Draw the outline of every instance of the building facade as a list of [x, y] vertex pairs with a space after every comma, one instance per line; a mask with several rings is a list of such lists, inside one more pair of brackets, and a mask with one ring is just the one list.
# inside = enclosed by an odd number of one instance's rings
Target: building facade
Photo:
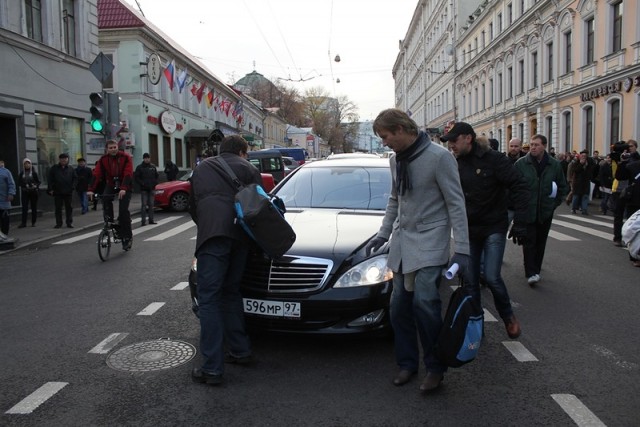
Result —
[[470, 13], [457, 20], [452, 35], [455, 62], [445, 71], [454, 75], [454, 89], [452, 111], [454, 119], [471, 123], [478, 133], [497, 138], [503, 151], [511, 138], [516, 137], [527, 140], [536, 132], [545, 135], [556, 152], [586, 149], [590, 151], [608, 152], [611, 142], [640, 138], [640, 10], [637, 2], [629, 0], [566, 0], [550, 1], [522, 0], [485, 0]]
[[[22, 167], [22, 158], [29, 158], [39, 174], [45, 190], [50, 166], [58, 162], [58, 155], [64, 152], [69, 154], [71, 164], [75, 164], [78, 158], [86, 156], [88, 135], [90, 131], [87, 121], [90, 104], [88, 94], [100, 90], [100, 83], [88, 69], [99, 52], [97, 27], [98, 23], [97, 0], [64, 0], [48, 2], [15, 0], [0, 0], [0, 80], [0, 156], [16, 178]], [[40, 207], [45, 208], [52, 203], [52, 198], [42, 197]], [[22, 204], [19, 195], [13, 202], [14, 207]]]
[[[225, 134], [241, 134], [255, 146], [261, 145], [265, 112], [251, 100], [220, 80], [203, 64], [146, 19], [129, 5], [118, 0], [99, 0], [99, 41], [102, 52], [114, 62], [113, 79], [106, 84], [104, 90], [118, 93], [120, 98], [120, 121], [122, 126], [118, 138], [133, 156], [136, 163], [141, 162], [143, 153], [148, 152], [153, 163], [162, 166], [169, 159], [183, 169], [191, 169], [195, 164], [197, 158], [217, 154], [217, 144], [210, 138], [214, 129], [219, 129]], [[98, 155], [103, 149], [98, 139], [94, 139], [96, 145], [91, 147]]]

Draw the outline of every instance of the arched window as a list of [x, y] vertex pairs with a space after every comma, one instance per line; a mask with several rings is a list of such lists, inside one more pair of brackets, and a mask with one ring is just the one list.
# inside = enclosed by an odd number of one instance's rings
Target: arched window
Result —
[[571, 133], [571, 111], [565, 111], [562, 115], [562, 139], [564, 144], [564, 148], [563, 148], [565, 152], [570, 152], [572, 144], [571, 143], [572, 136]]
[[584, 131], [585, 149], [592, 153], [593, 149], [593, 135], [594, 113], [594, 109], [591, 105], [584, 108]]
[[[621, 104], [619, 99], [613, 99], [609, 104], [609, 115], [610, 119], [609, 121], [610, 125], [609, 134], [609, 143], [611, 144], [616, 142], [620, 140]], [[607, 145], [605, 142], [605, 146]]]

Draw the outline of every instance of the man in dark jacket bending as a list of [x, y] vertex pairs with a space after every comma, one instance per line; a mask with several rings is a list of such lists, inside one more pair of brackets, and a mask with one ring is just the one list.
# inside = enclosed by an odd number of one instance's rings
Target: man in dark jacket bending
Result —
[[[231, 179], [220, 164], [221, 159], [225, 160], [244, 186], [252, 183], [261, 184], [261, 176], [258, 170], [246, 160], [248, 144], [240, 135], [232, 135], [224, 138], [220, 145], [220, 157], [210, 157], [200, 163], [194, 171], [191, 180], [190, 213], [197, 226], [196, 252], [199, 313], [201, 326], [200, 347], [203, 363], [201, 367], [192, 369], [192, 378], [194, 382], [216, 385], [223, 382], [224, 363], [248, 363], [252, 359], [250, 342], [245, 330], [240, 284], [245, 266], [250, 244], [249, 239], [235, 222], [234, 197], [237, 190]], [[229, 352], [224, 354], [223, 343], [226, 342]]]

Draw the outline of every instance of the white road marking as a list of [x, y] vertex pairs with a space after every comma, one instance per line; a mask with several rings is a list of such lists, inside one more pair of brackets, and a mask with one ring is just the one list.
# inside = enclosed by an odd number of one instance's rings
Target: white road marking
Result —
[[106, 338], [101, 342], [89, 351], [88, 353], [101, 354], [105, 354], [112, 350], [112, 349], [128, 335], [128, 333], [113, 333]]
[[152, 237], [145, 239], [145, 241], [161, 241], [178, 234], [191, 228], [197, 225], [191, 220], [171, 229], [168, 231]]
[[580, 239], [564, 234], [557, 232], [551, 229], [548, 236], [557, 240], [564, 241], [580, 241]]
[[195, 236], [190, 239], [191, 240], [197, 240], [197, 236]]
[[[71, 244], [79, 241], [93, 237], [97, 237], [101, 231], [101, 229], [82, 234], [58, 241], [53, 243], [55, 245]], [[143, 228], [138, 228], [132, 231], [134, 236], [142, 232], [149, 231], [159, 226], [167, 223], [176, 219], [181, 218], [180, 216], [172, 216], [164, 219], [160, 221], [155, 225], [151, 225], [147, 227]], [[138, 219], [132, 220], [132, 225], [140, 222], [140, 218], [136, 218]]]
[[171, 288], [171, 290], [183, 290], [189, 286], [189, 283], [187, 282], [179, 282], [178, 284]]
[[577, 215], [559, 215], [559, 217], [570, 218], [575, 220], [592, 224], [607, 227], [612, 227], [612, 222], [606, 222], [594, 220], [591, 216], [587, 216], [581, 215], [575, 214]]
[[503, 341], [502, 343], [513, 356], [520, 362], [527, 362], [538, 361], [538, 359], [530, 352], [525, 348], [523, 344], [517, 341]]
[[69, 383], [63, 382], [47, 382], [42, 386], [7, 411], [6, 414], [30, 414], [38, 407], [66, 386]]
[[157, 311], [164, 305], [165, 305], [165, 302], [155, 302], [150, 304], [136, 315], [145, 315], [149, 316], [154, 314]]
[[597, 345], [592, 345], [591, 348], [598, 354], [610, 360], [617, 366], [621, 368], [631, 370], [638, 369], [639, 365], [635, 363], [622, 360], [622, 358], [614, 353], [610, 350], [604, 347]]
[[487, 322], [497, 322], [497, 320], [487, 309], [483, 307], [484, 317], [484, 321]]
[[612, 239], [612, 232], [606, 232], [595, 230], [591, 228], [573, 224], [572, 223], [558, 220], [553, 220], [552, 225], [559, 225], [565, 227], [588, 234], [605, 239], [610, 240]]
[[150, 231], [158, 227], [168, 223], [177, 219], [182, 218], [181, 216], [172, 216], [163, 219], [157, 222], [157, 224], [148, 224], [147, 226], [138, 228], [132, 231], [134, 236], [141, 233]]
[[581, 402], [575, 395], [567, 394], [552, 394], [551, 396], [579, 427], [606, 427], [606, 425]]

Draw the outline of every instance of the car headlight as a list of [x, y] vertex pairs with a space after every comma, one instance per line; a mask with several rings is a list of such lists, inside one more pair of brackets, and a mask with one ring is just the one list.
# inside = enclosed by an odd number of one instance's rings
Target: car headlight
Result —
[[162, 194], [166, 191], [162, 189], [160, 190], [155, 190], [154, 193], [155, 194], [157, 195]]
[[387, 266], [387, 255], [383, 254], [366, 260], [350, 269], [340, 277], [333, 288], [343, 288], [361, 286], [372, 286], [392, 279], [393, 275], [392, 271]]

